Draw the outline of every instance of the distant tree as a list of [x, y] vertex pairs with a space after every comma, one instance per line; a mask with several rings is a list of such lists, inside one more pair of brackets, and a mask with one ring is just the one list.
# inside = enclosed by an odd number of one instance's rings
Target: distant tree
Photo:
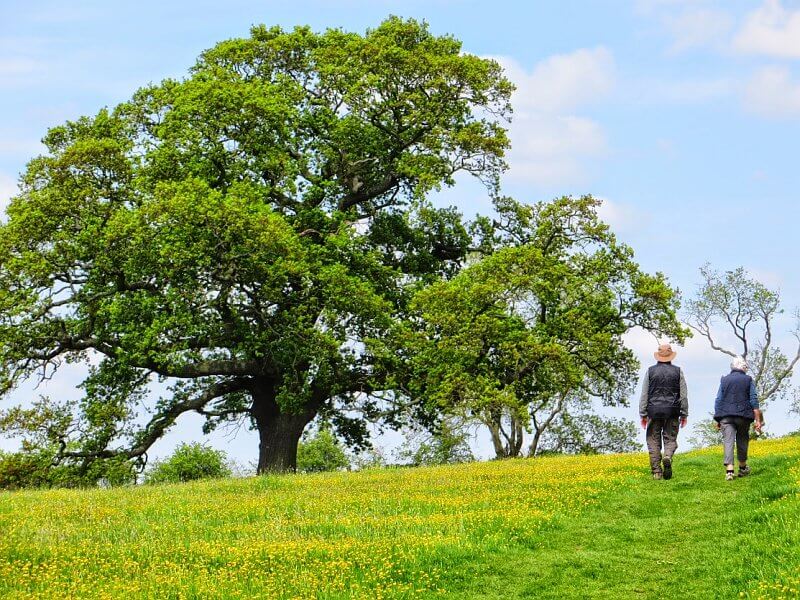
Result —
[[358, 452], [354, 452], [350, 454], [349, 460], [351, 468], [355, 471], [373, 468], [379, 468], [387, 466], [388, 462], [384, 449], [379, 446], [373, 445]]
[[424, 466], [473, 462], [475, 458], [469, 444], [469, 433], [466, 427], [453, 419], [443, 419], [433, 431], [418, 431], [407, 434], [406, 440], [397, 452], [397, 457], [401, 462], [415, 466]]
[[693, 425], [692, 430], [692, 434], [688, 440], [690, 445], [697, 448], [703, 448], [722, 444], [723, 440], [721, 431], [717, 427], [713, 419], [713, 412], [709, 418], [700, 420]]
[[[731, 358], [740, 355], [746, 359], [750, 367], [749, 374], [754, 378], [760, 401], [764, 405], [775, 399], [784, 397], [791, 392], [791, 378], [794, 368], [800, 359], [800, 315], [795, 311], [794, 326], [790, 333], [798, 342], [797, 349], [788, 355], [776, 345], [775, 334], [776, 321], [783, 312], [779, 292], [768, 288], [741, 267], [721, 274], [705, 264], [700, 270], [702, 282], [696, 297], [687, 303], [687, 324], [705, 338], [713, 349]], [[734, 341], [729, 345], [719, 340], [723, 334]]]
[[123, 457], [115, 457], [104, 461], [85, 464], [59, 464], [57, 457], [62, 448], [59, 433], [73, 428], [71, 416], [66, 407], [45, 397], [33, 401], [30, 408], [14, 407], [0, 412], [0, 433], [22, 440], [20, 451], [0, 454], [0, 489], [48, 487], [92, 487], [101, 483], [112, 486], [131, 484], [137, 479], [134, 465]]
[[606, 404], [626, 404], [638, 369], [636, 358], [623, 342], [623, 334], [634, 326], [679, 340], [687, 334], [675, 317], [679, 299], [662, 274], [650, 275], [640, 270], [629, 247], [619, 243], [597, 214], [598, 201], [589, 196], [528, 205], [504, 198], [497, 202], [498, 219], [493, 222], [480, 221], [475, 225], [482, 230], [482, 256], [450, 280], [436, 283], [417, 293], [412, 305], [417, 317], [403, 334], [410, 378], [407, 387], [413, 397], [424, 398], [431, 411], [470, 416], [488, 427], [497, 457], [520, 456], [526, 429], [535, 430], [529, 453], [535, 455], [541, 435], [568, 409], [570, 397], [583, 396], [601, 398]]
[[[791, 394], [798, 398], [790, 380], [795, 367], [800, 359], [800, 313], [795, 311], [793, 328], [790, 333], [798, 342], [797, 348], [790, 354], [785, 353], [776, 343], [776, 324], [783, 311], [779, 292], [768, 288], [756, 279], [742, 267], [721, 273], [706, 264], [700, 270], [702, 284], [695, 297], [687, 303], [687, 324], [707, 340], [712, 349], [731, 358], [740, 355], [746, 359], [750, 368], [749, 374], [753, 377], [762, 409], [774, 400], [784, 398]], [[714, 433], [716, 429], [711, 419], [695, 425], [695, 434], [699, 445], [719, 439]], [[722, 341], [723, 337], [732, 340], [729, 345]], [[756, 432], [752, 429], [751, 436], [756, 437]]]
[[538, 454], [554, 453], [563, 454], [600, 454], [635, 452], [642, 450], [642, 443], [638, 440], [639, 432], [635, 423], [629, 419], [622, 419], [606, 417], [590, 412], [591, 405], [584, 399], [575, 403], [579, 406], [568, 406], [546, 430], [536, 448]]
[[[91, 364], [80, 401], [69, 403], [70, 425], [57, 432], [57, 461], [80, 465], [120, 457], [143, 463], [150, 447], [186, 412], [206, 417], [206, 432], [227, 421], [243, 419], [259, 432], [258, 472], [295, 470], [298, 441], [306, 425], [322, 413], [352, 446], [364, 445], [369, 432], [359, 414], [375, 415], [390, 385], [376, 367], [370, 348], [406, 310], [409, 296], [420, 284], [456, 271], [466, 254], [469, 239], [457, 212], [425, 205], [428, 192], [454, 184], [456, 173], [470, 173], [496, 192], [508, 139], [502, 126], [510, 114], [511, 85], [497, 62], [468, 54], [454, 37], [433, 35], [424, 23], [392, 17], [362, 35], [333, 29], [318, 34], [307, 28], [252, 27], [249, 38], [225, 40], [202, 54], [187, 78], [148, 86], [117, 107], [52, 128], [44, 138], [46, 153], [30, 161], [0, 229], [0, 395], [29, 379], [50, 379], [68, 361]], [[164, 383], [170, 390], [155, 401], [151, 383]], [[32, 416], [50, 432], [57, 425]]]
[[328, 426], [323, 425], [313, 434], [306, 432], [298, 445], [297, 471], [307, 473], [342, 470], [350, 467], [350, 462], [341, 444]]
[[168, 458], [155, 462], [145, 476], [145, 482], [151, 484], [178, 483], [202, 479], [212, 479], [228, 477], [232, 474], [226, 463], [226, 456], [224, 452], [209, 447], [199, 443], [181, 443]]

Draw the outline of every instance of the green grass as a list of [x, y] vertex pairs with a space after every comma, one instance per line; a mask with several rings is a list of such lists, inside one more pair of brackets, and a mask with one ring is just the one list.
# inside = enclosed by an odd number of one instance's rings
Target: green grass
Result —
[[453, 578], [448, 587], [452, 598], [604, 598], [677, 598], [798, 597], [800, 573], [800, 508], [796, 449], [790, 451], [757, 444], [751, 477], [724, 482], [720, 449], [676, 456], [675, 475], [671, 481], [655, 481], [642, 476], [608, 494], [576, 518], [556, 518], [523, 545], [461, 565], [462, 575]]
[[652, 481], [644, 455], [542, 458], [433, 468], [259, 478], [109, 490], [0, 492], [0, 598], [414, 598], [682, 598], [800, 598], [800, 437], [753, 444], [751, 477], [725, 482], [719, 449], [678, 455], [672, 481]]

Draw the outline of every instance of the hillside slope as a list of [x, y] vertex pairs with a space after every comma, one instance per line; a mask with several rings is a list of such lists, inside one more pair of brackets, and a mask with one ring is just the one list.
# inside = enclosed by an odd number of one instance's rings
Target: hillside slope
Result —
[[355, 598], [674, 598], [798, 597], [800, 573], [800, 437], [755, 443], [752, 452], [753, 476], [731, 482], [723, 482], [720, 449], [678, 455], [672, 481], [651, 481], [644, 455], [545, 458], [442, 467], [301, 476], [267, 477], [170, 486], [104, 490], [0, 493], [0, 598]]

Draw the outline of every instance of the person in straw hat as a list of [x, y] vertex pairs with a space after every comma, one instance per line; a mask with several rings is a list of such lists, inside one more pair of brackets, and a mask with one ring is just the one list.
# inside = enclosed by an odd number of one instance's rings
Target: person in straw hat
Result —
[[672, 464], [673, 456], [676, 450], [679, 427], [685, 427], [688, 416], [688, 403], [687, 386], [682, 369], [672, 364], [676, 354], [669, 343], [661, 343], [654, 355], [657, 362], [646, 371], [642, 383], [642, 391], [640, 399], [640, 414], [642, 427], [646, 429], [646, 438], [652, 474], [654, 479], [671, 479], [673, 473]]
[[726, 471], [726, 480], [734, 480], [734, 444], [736, 447], [739, 464], [738, 476], [742, 477], [750, 474], [750, 469], [747, 464], [750, 426], [755, 420], [755, 431], [760, 432], [762, 428], [763, 418], [760, 408], [755, 383], [752, 377], [747, 375], [748, 365], [744, 357], [736, 356], [730, 364], [731, 372], [722, 378], [715, 402], [714, 420], [723, 434], [724, 457], [723, 461]]

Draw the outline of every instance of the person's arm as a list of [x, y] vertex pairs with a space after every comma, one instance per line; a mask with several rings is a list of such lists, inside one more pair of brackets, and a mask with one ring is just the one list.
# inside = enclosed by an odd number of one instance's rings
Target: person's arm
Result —
[[683, 370], [680, 368], [680, 423], [681, 427], [685, 427], [687, 422], [689, 412], [688, 407], [688, 390]]
[[760, 408], [756, 386], [754, 380], [751, 379], [749, 393], [750, 406], [753, 408], [755, 417], [755, 428], [757, 432], [761, 431], [763, 424], [763, 414]]
[[714, 410], [714, 422], [718, 430], [720, 428], [720, 424], [715, 415], [719, 414], [723, 391], [722, 388], [722, 381], [720, 383], [717, 394], [715, 399]]
[[640, 398], [639, 410], [642, 428], [647, 426], [647, 408], [649, 392], [649, 369], [645, 371], [642, 381], [642, 388]]

